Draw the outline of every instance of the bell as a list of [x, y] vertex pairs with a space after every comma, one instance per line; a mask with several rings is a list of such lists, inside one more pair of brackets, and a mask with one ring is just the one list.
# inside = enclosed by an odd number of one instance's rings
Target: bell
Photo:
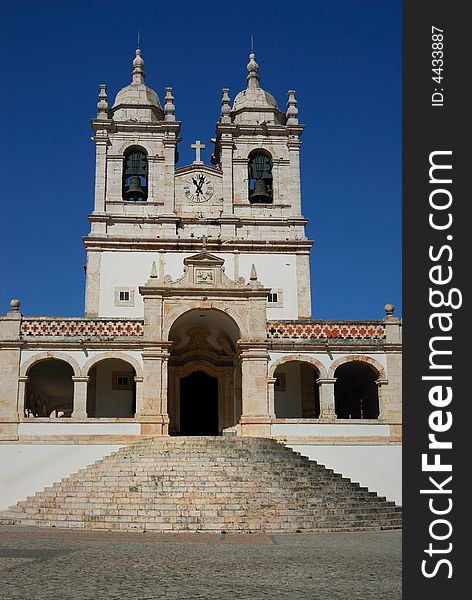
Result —
[[254, 188], [253, 192], [250, 197], [251, 202], [257, 202], [266, 203], [271, 202], [271, 195], [267, 193], [265, 181], [261, 179], [256, 179]]
[[130, 200], [132, 198], [136, 199], [140, 198], [144, 200], [146, 197], [146, 192], [142, 189], [141, 184], [141, 180], [139, 176], [132, 176], [129, 180], [129, 186], [125, 193], [126, 200]]

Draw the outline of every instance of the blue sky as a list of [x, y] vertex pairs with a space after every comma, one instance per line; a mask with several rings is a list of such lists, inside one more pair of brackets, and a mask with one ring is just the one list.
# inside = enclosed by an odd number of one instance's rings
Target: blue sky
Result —
[[7, 3], [2, 7], [1, 42], [2, 111], [3, 121], [0, 157], [2, 168], [2, 264], [0, 314], [7, 312], [11, 297], [20, 297], [24, 315], [83, 315], [85, 258], [81, 238], [88, 233], [87, 215], [93, 208], [94, 154], [89, 120], [95, 116], [99, 83], [108, 83], [109, 100], [130, 81], [131, 65], [139, 29], [147, 82], [164, 100], [164, 86], [173, 86], [177, 118], [183, 122], [179, 167], [194, 160], [190, 144], [198, 138], [207, 145], [202, 158], [209, 164], [211, 141], [219, 114], [222, 87], [229, 87], [231, 100], [244, 87], [251, 32], [255, 37], [255, 50], [263, 88], [275, 95], [281, 110], [285, 110], [288, 89], [296, 89], [300, 121], [307, 126], [302, 138], [302, 204], [309, 238], [316, 241], [311, 256], [314, 319], [382, 319], [384, 303], [393, 302], [401, 316], [401, 0], [357, 0], [245, 3], [238, 15], [233, 2], [124, 2], [119, 0], [110, 4], [83, 2]]

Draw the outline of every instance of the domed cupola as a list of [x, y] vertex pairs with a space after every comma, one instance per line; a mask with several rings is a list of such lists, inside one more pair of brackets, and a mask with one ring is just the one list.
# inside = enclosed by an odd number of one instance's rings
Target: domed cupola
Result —
[[143, 71], [144, 61], [141, 55], [141, 51], [138, 47], [133, 63], [132, 81], [131, 84], [123, 88], [118, 92], [113, 106], [110, 111], [110, 116], [116, 121], [147, 122], [158, 122], [163, 120], [163, 111], [158, 97], [155, 91], [145, 85], [144, 80], [145, 76]]
[[279, 110], [275, 98], [269, 93], [261, 88], [259, 82], [260, 79], [258, 71], [259, 67], [255, 59], [255, 54], [251, 53], [249, 57], [247, 83], [247, 88], [239, 93], [234, 100], [232, 111], [232, 122], [240, 124], [258, 124], [265, 123], [285, 125], [286, 121], [285, 114]]

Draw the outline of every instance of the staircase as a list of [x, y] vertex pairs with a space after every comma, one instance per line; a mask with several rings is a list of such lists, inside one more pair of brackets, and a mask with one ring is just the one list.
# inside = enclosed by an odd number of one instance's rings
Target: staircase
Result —
[[275, 441], [267, 439], [234, 437], [174, 437], [139, 440], [123, 448], [0, 513], [0, 524], [14, 524], [108, 530], [238, 532], [265, 531], [269, 533], [326, 530], [341, 531], [395, 529], [401, 527], [401, 508], [319, 464], [303, 457]]

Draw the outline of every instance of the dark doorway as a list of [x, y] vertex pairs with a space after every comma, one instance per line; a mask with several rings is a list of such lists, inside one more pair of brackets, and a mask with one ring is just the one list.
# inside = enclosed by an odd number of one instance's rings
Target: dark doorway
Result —
[[201, 371], [197, 371], [180, 380], [180, 435], [218, 435], [218, 379], [210, 376]]

